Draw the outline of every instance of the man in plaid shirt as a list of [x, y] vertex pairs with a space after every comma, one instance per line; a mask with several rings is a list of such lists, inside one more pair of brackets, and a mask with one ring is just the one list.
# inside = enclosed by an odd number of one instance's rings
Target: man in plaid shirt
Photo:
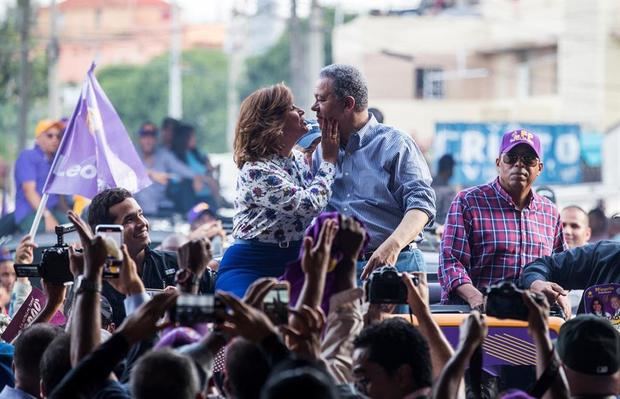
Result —
[[483, 291], [490, 285], [503, 280], [518, 280], [523, 266], [540, 257], [563, 251], [567, 248], [563, 236], [559, 212], [551, 201], [535, 193], [531, 187], [543, 169], [539, 136], [523, 129], [504, 133], [496, 165], [500, 175], [494, 181], [461, 191], [453, 201], [447, 216], [440, 252], [439, 279], [442, 289], [442, 303], [460, 303], [464, 301], [474, 308], [480, 308], [483, 303]]

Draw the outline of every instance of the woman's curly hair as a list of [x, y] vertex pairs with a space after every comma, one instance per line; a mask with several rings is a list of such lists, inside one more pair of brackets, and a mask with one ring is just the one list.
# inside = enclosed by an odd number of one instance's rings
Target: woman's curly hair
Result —
[[277, 84], [272, 86], [259, 89], [251, 94], [241, 103], [238, 122], [235, 130], [234, 145], [234, 161], [241, 169], [244, 163], [260, 160], [279, 152], [282, 147], [280, 140], [285, 122], [285, 115], [293, 104], [293, 97], [290, 89], [285, 84]]

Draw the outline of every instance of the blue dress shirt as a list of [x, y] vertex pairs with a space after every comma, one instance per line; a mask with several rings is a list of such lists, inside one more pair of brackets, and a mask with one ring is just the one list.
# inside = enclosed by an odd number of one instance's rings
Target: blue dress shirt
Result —
[[[378, 123], [372, 115], [368, 122], [363, 128], [351, 135], [347, 145], [339, 150], [335, 180], [332, 187], [332, 196], [326, 210], [339, 212], [348, 216], [355, 216], [363, 221], [370, 236], [369, 250], [374, 250], [388, 238], [401, 222], [406, 212], [413, 209], [421, 210], [429, 216], [429, 224], [435, 217], [435, 195], [431, 185], [432, 179], [427, 163], [417, 145], [410, 136], [392, 127]], [[317, 170], [323, 157], [320, 145], [315, 152], [313, 160], [313, 170]], [[417, 240], [422, 238], [421, 233]]]

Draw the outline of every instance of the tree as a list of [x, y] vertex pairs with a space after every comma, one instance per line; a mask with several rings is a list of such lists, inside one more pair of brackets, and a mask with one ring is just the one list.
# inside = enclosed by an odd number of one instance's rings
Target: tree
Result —
[[[209, 152], [219, 152], [226, 151], [226, 111], [227, 57], [221, 50], [194, 49], [183, 53], [182, 60], [183, 106], [184, 121], [195, 126], [199, 144]], [[104, 68], [97, 74], [98, 80], [130, 133], [135, 133], [141, 124], [146, 121], [151, 121], [157, 124], [167, 115], [168, 93], [168, 55], [163, 55], [142, 66], [112, 66]]]
[[[0, 143], [0, 157], [12, 161], [16, 158], [19, 103], [18, 91], [19, 47], [19, 31], [17, 9], [8, 6], [4, 20], [0, 20], [0, 71]], [[30, 92], [31, 100], [31, 108], [28, 131], [33, 131], [36, 120], [45, 117], [45, 108], [47, 96], [47, 71], [45, 53], [37, 49], [31, 51], [31, 67], [32, 77]], [[36, 47], [32, 43], [31, 48]]]
[[[281, 82], [290, 82], [290, 77], [289, 64], [290, 60], [289, 41], [289, 29], [288, 25], [279, 40], [266, 53], [247, 58], [245, 67], [246, 73], [244, 82], [241, 86], [239, 93], [241, 100], [259, 88], [275, 84]], [[332, 34], [334, 27], [334, 22], [335, 10], [332, 8], [324, 8], [323, 17], [323, 26], [325, 27], [324, 58], [326, 65], [333, 63], [332, 50]], [[308, 32], [308, 19], [300, 19], [302, 32]], [[343, 17], [345, 22], [351, 21], [357, 15], [348, 14]]]

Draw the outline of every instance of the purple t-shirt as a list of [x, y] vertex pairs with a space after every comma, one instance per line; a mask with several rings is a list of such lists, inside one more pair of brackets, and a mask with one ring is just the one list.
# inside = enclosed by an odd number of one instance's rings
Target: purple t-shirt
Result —
[[[37, 144], [34, 148], [23, 150], [20, 154], [15, 164], [15, 178], [16, 190], [15, 213], [14, 215], [16, 223], [20, 223], [28, 214], [35, 211], [28, 202], [22, 188], [22, 184], [29, 181], [35, 181], [36, 185], [36, 191], [42, 196], [42, 190], [51, 167], [53, 158], [47, 159], [44, 153]], [[51, 209], [55, 207], [58, 203], [59, 199], [58, 195], [49, 195], [46, 208]]]

